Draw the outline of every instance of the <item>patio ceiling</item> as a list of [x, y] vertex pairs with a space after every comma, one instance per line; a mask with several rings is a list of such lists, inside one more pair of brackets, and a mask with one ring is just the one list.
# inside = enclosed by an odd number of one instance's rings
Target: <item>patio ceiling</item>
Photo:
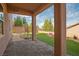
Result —
[[46, 9], [52, 5], [53, 4], [47, 3], [6, 3], [8, 11], [8, 13], [20, 14], [25, 15], [30, 15], [35, 14], [36, 15]]
[[3, 8], [0, 3], [0, 12], [4, 11], [3, 10]]

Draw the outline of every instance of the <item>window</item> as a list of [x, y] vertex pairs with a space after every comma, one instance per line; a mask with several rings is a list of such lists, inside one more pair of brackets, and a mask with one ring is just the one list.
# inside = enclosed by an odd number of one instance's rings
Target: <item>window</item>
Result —
[[3, 33], [3, 16], [4, 15], [0, 14], [0, 37]]

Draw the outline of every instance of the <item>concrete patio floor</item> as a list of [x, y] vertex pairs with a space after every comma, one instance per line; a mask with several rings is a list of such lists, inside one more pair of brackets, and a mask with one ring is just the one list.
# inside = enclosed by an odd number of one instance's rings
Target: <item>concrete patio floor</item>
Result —
[[21, 38], [18, 36], [15, 37], [14, 35], [13, 39], [12, 39], [7, 47], [7, 48], [4, 53], [3, 56], [52, 56], [53, 54], [53, 50], [52, 52], [53, 48], [45, 43], [38, 40], [34, 41], [33, 41], [30, 39], [28, 39], [30, 40]]

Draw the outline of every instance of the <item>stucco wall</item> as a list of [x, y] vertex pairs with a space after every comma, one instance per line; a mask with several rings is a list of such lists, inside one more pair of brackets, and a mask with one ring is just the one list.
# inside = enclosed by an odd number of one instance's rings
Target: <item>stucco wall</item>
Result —
[[4, 35], [0, 38], [0, 56], [3, 55], [4, 52], [7, 47], [8, 44], [12, 36], [11, 34], [6, 35], [8, 34]]
[[3, 55], [4, 51], [5, 51], [7, 46], [9, 42], [12, 38], [12, 30], [11, 32], [12, 27], [11, 16], [10, 18], [11, 15], [12, 14], [8, 14], [8, 18], [9, 17], [8, 19], [5, 14], [6, 19], [5, 17], [4, 19], [3, 26], [4, 33], [2, 37], [0, 37], [0, 55]]
[[79, 25], [77, 25], [71, 28], [67, 29], [67, 33], [66, 36], [69, 37], [74, 37], [74, 35], [78, 37], [79, 39]]

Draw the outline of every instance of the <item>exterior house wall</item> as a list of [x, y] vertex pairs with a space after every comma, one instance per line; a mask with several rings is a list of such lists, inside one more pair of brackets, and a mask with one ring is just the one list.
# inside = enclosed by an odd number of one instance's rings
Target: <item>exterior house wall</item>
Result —
[[74, 35], [78, 37], [79, 39], [79, 25], [77, 25], [68, 29], [67, 30], [66, 36], [69, 37], [74, 37]]
[[10, 40], [12, 35], [10, 34], [6, 35], [2, 35], [4, 36], [0, 38], [0, 56], [3, 55], [4, 52], [7, 47], [8, 44]]
[[[9, 42], [12, 38], [12, 33], [11, 28], [12, 30], [11, 21], [7, 19], [7, 20], [4, 21], [3, 25], [4, 29], [3, 27], [4, 31], [4, 35], [3, 33], [2, 37], [0, 37], [0, 55], [4, 55], [3, 54], [6, 49]], [[10, 19], [10, 16], [9, 17]]]

